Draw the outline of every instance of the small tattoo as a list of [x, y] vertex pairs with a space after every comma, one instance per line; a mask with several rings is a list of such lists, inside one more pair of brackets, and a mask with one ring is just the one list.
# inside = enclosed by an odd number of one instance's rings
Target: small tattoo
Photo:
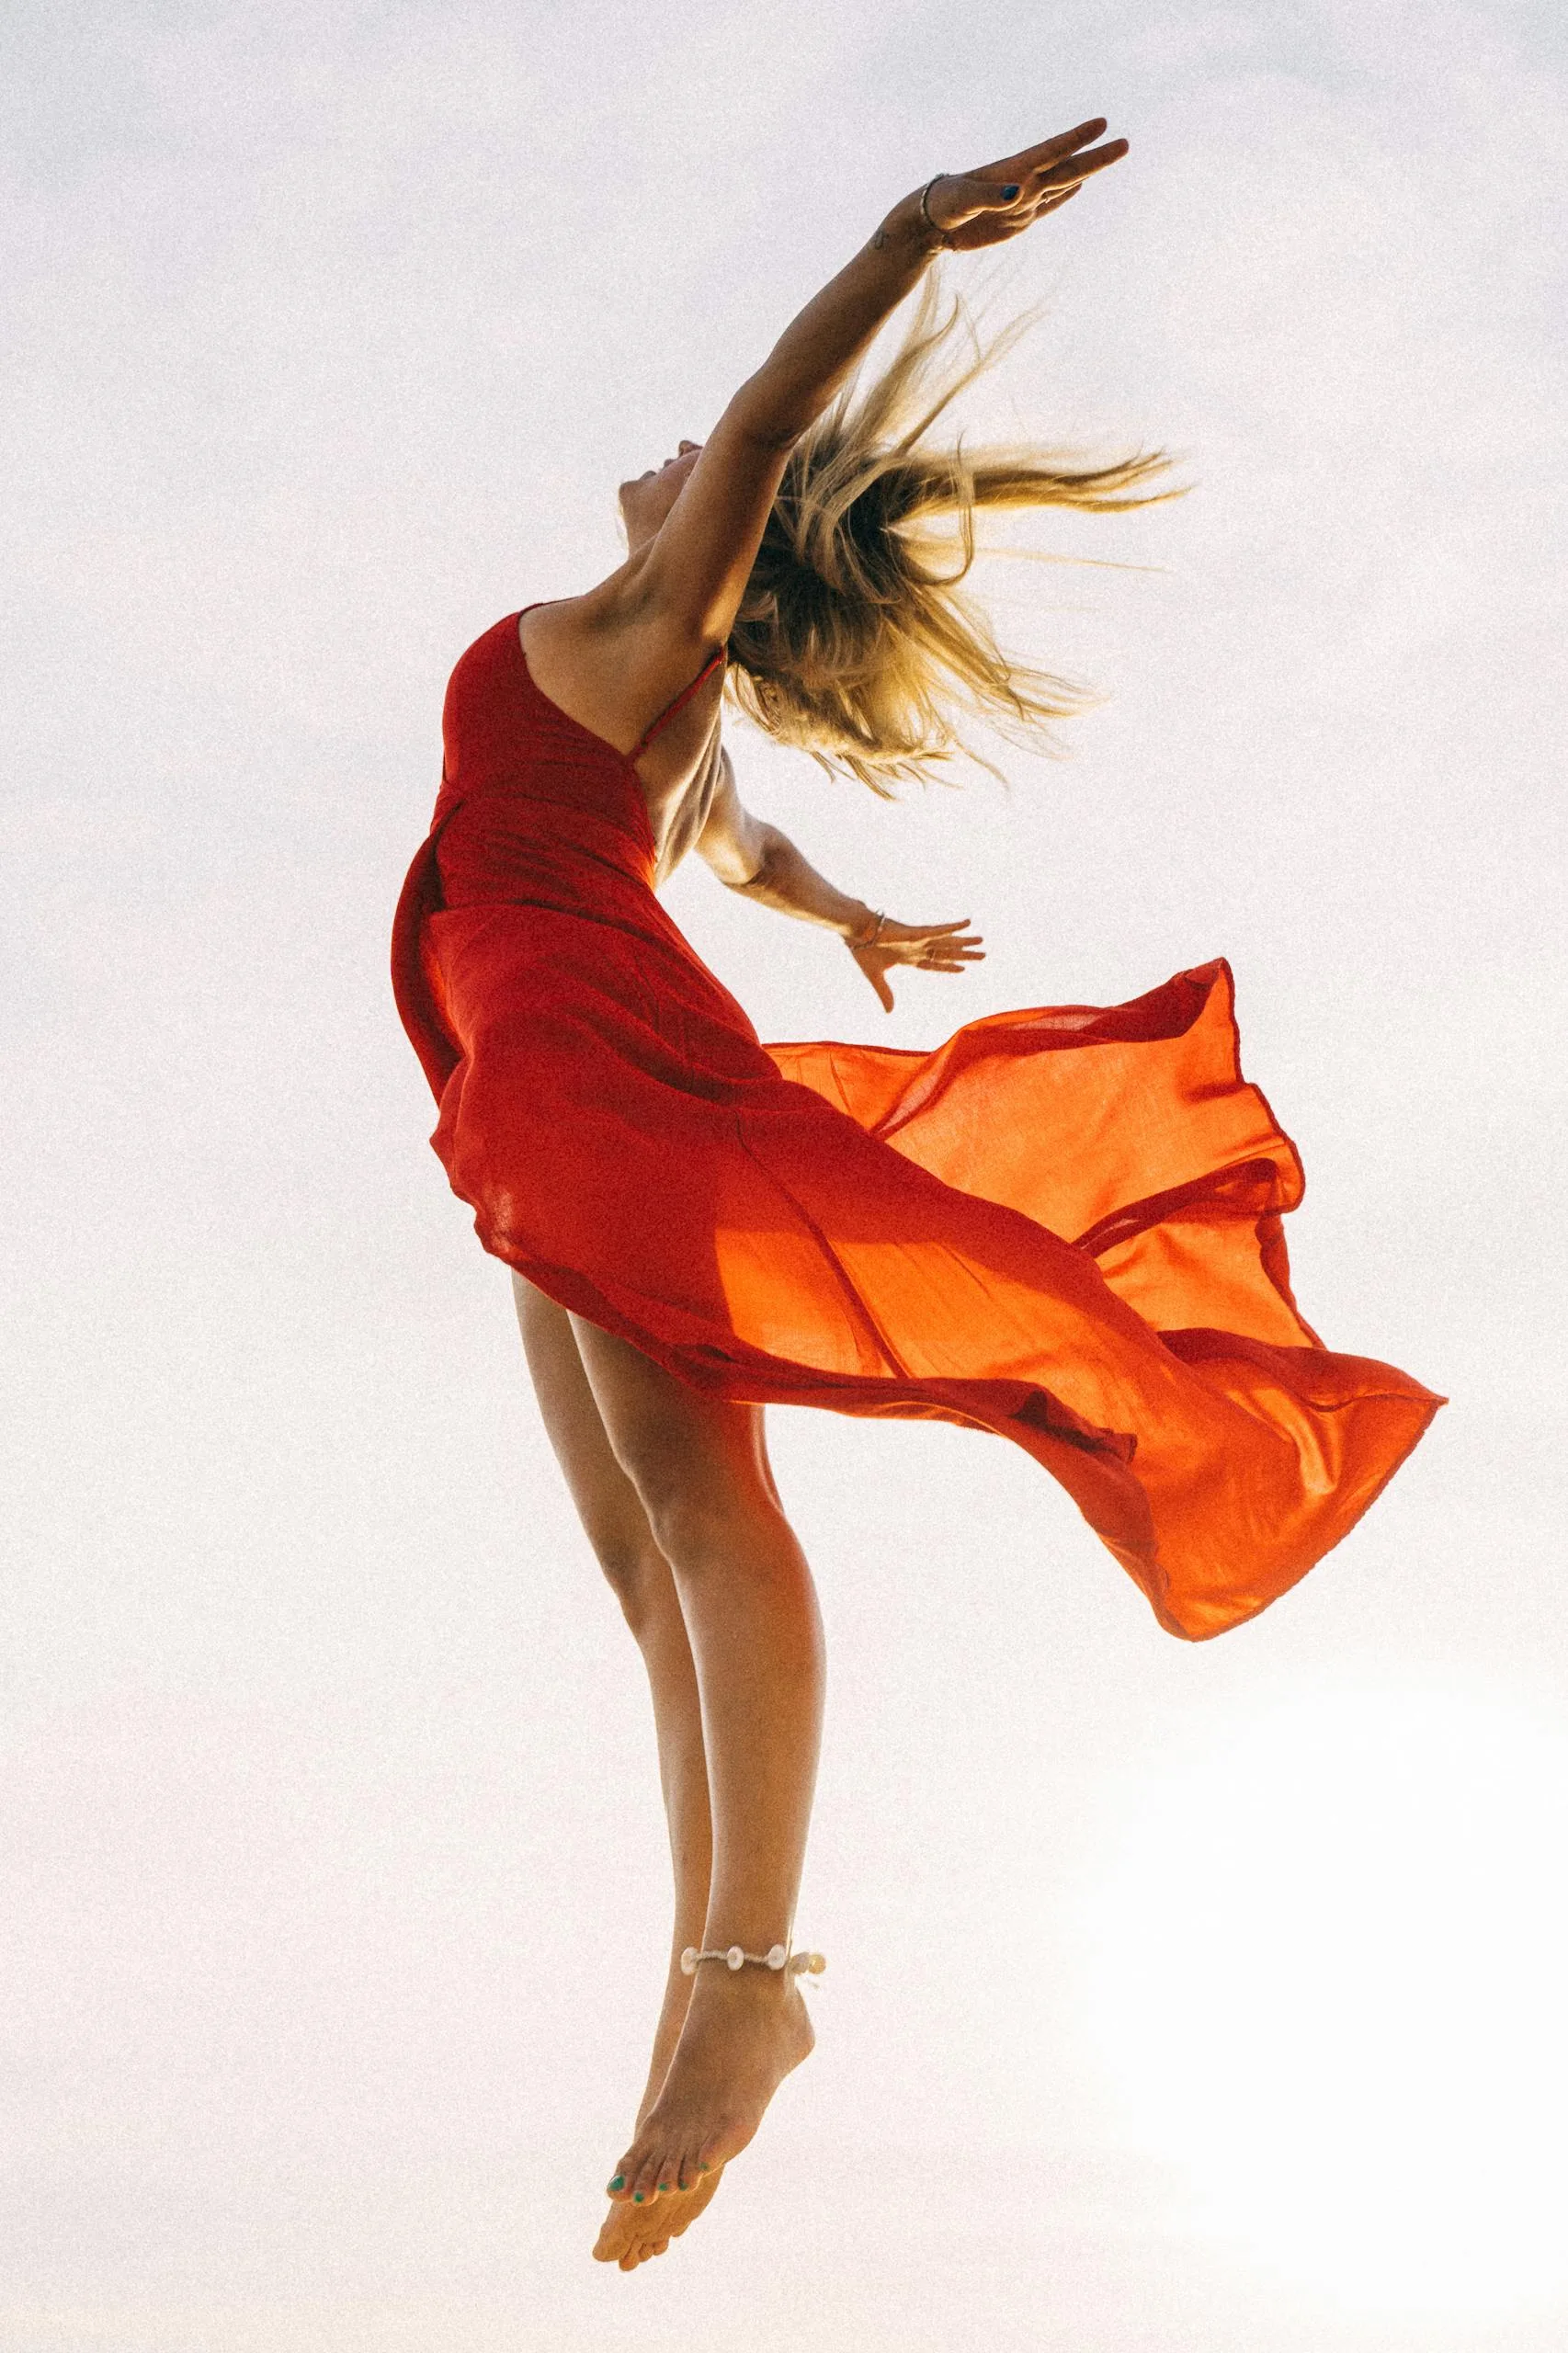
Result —
[[871, 241], [873, 250], [881, 250], [888, 242], [885, 227], [880, 225]]

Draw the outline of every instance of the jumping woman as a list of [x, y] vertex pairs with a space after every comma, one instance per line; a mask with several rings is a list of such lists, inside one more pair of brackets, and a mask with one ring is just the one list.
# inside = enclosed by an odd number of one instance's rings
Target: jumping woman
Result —
[[724, 688], [764, 731], [882, 790], [950, 756], [960, 706], [1026, 736], [1074, 706], [1070, 688], [1008, 662], [961, 587], [979, 511], [1056, 505], [1110, 511], [1157, 497], [1158, 456], [1088, 469], [1046, 451], [935, 449], [929, 429], [978, 365], [927, 289], [902, 349], [877, 381], [853, 381], [873, 338], [944, 250], [969, 254], [1020, 235], [1127, 152], [1096, 119], [975, 172], [937, 176], [901, 200], [734, 394], [708, 438], [619, 488], [627, 558], [597, 585], [509, 614], [461, 655], [445, 699], [443, 786], [398, 909], [393, 967], [400, 1010], [440, 1106], [433, 1142], [487, 1250], [508, 1264], [539, 1405], [585, 1528], [648, 1666], [676, 1888], [669, 1972], [645, 2093], [596, 2253], [630, 2269], [688, 2226], [812, 2040], [792, 1931], [822, 1726], [824, 1654], [813, 1583], [770, 1475], [761, 1409], [768, 1402], [951, 1422], [1006, 1437], [1054, 1475], [1174, 1634], [1205, 1639], [1265, 1608], [1346, 1533], [1415, 1442], [1440, 1400], [1394, 1369], [1325, 1350], [1294, 1308], [1278, 1220], [1301, 1194], [1300, 1160], [1239, 1064], [1227, 966], [1199, 966], [1126, 1006], [1010, 1011], [971, 1023], [930, 1055], [836, 1043], [767, 1047], [663, 910], [654, 891], [694, 847], [729, 888], [837, 934], [886, 1007], [895, 966], [956, 974], [983, 952], [966, 921], [906, 925], [825, 881], [788, 837], [741, 804], [719, 728]]

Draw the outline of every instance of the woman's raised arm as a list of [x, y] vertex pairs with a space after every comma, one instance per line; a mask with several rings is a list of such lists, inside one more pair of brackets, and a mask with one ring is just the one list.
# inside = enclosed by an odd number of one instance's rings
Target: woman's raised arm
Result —
[[734, 620], [790, 447], [828, 405], [885, 322], [940, 249], [971, 250], [1007, 241], [1069, 199], [1085, 179], [1126, 153], [1125, 140], [1093, 145], [1107, 125], [1099, 119], [966, 175], [943, 175], [896, 204], [871, 239], [797, 315], [760, 369], [740, 387], [713, 431], [636, 574], [637, 603], [693, 650], [724, 643]]
[[738, 390], [703, 447], [683, 444], [678, 491], [641, 527], [647, 498], [635, 516], [622, 486], [631, 550], [625, 563], [585, 594], [552, 603], [530, 615], [527, 641], [538, 684], [575, 719], [617, 745], [630, 746], [731, 634], [792, 446], [825, 408], [938, 249], [972, 250], [1006, 242], [1069, 199], [1084, 181], [1127, 152], [1124, 140], [1094, 145], [1106, 125], [1098, 119], [970, 174], [939, 176], [896, 204], [869, 241], [791, 322], [767, 360]]

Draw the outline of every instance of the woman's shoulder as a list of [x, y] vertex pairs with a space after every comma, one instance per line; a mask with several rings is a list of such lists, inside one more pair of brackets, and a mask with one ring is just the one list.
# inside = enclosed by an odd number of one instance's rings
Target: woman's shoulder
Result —
[[479, 671], [514, 657], [518, 646], [518, 626], [524, 608], [516, 608], [488, 628], [467, 646], [458, 659], [450, 674], [450, 680], [455, 681], [468, 673]]
[[466, 647], [449, 674], [444, 699], [444, 720], [448, 726], [464, 705], [515, 685], [522, 665], [518, 631], [519, 613], [515, 610], [487, 629]]

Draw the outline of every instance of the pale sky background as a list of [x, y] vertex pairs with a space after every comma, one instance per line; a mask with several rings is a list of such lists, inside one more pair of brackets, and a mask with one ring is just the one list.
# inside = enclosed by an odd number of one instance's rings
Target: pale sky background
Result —
[[[1562, 2344], [1567, 2072], [1561, 1235], [1563, 58], [1560, 17], [1541, 5], [75, 6], [12, 0], [5, 70], [10, 1368], [3, 1677], [0, 2344], [7, 2353], [1548, 2353]], [[494, 619], [617, 560], [613, 488], [699, 435], [790, 314], [886, 209], [937, 169], [974, 164], [1098, 111], [1131, 158], [1015, 250], [996, 313], [1041, 300], [1050, 316], [969, 412], [1096, 447], [1162, 442], [1182, 453], [1196, 494], [1179, 506], [1041, 540], [1156, 569], [989, 575], [1014, 641], [1104, 688], [1072, 756], [889, 809], [736, 727], [742, 789], [837, 880], [910, 919], [972, 913], [991, 961], [961, 982], [908, 981], [886, 1022], [841, 948], [728, 897], [702, 870], [667, 897], [700, 950], [775, 1035], [936, 1043], [963, 1018], [1011, 1005], [1110, 1002], [1220, 952], [1231, 957], [1249, 1070], [1304, 1154], [1308, 1199], [1290, 1222], [1303, 1305], [1333, 1347], [1393, 1359], [1454, 1402], [1369, 1520], [1296, 1592], [1254, 1625], [1200, 1649], [1156, 1629], [1141, 1597], [1022, 1454], [975, 1435], [775, 1413], [779, 1482], [818, 1571], [831, 1643], [830, 1725], [800, 1933], [829, 1954], [816, 2054], [697, 2232], [630, 2280], [589, 2263], [600, 2184], [624, 2144], [666, 1932], [652, 1733], [635, 1654], [578, 1534], [536, 1421], [503, 1274], [475, 1242], [426, 1142], [425, 1083], [394, 1017], [385, 943], [435, 791], [444, 681]]]

